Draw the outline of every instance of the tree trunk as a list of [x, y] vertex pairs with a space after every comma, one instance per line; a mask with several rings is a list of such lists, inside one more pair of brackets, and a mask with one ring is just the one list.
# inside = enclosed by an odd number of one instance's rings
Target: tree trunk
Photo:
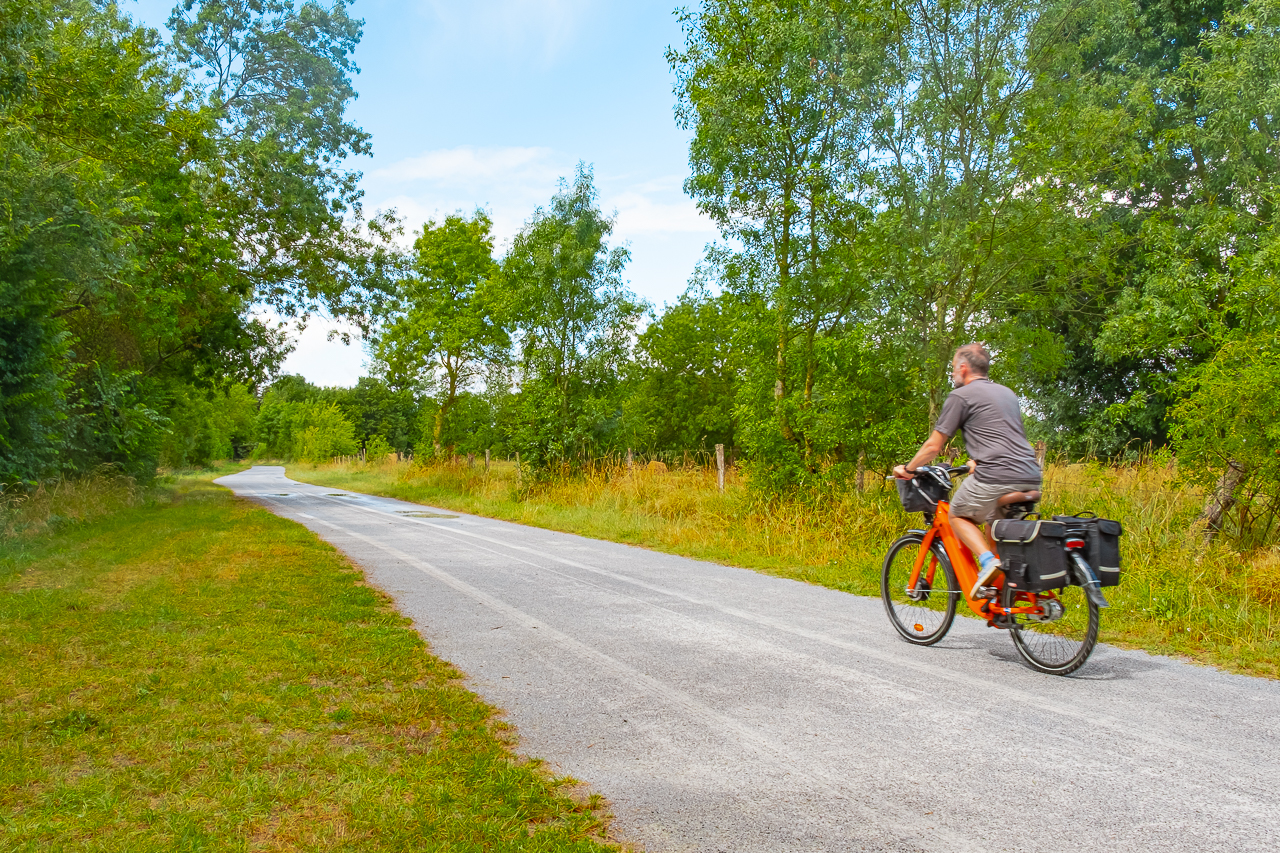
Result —
[[446, 415], [456, 402], [458, 385], [456, 372], [448, 367], [446, 363], [446, 374], [449, 380], [447, 394], [437, 411], [435, 419], [433, 434], [433, 444], [438, 456], [441, 450], [443, 426]]
[[1234, 460], [1230, 460], [1217, 486], [1207, 501], [1200, 519], [1206, 522], [1205, 533], [1206, 538], [1212, 538], [1220, 531], [1226, 514], [1237, 502], [1236, 491], [1247, 477], [1247, 471]]

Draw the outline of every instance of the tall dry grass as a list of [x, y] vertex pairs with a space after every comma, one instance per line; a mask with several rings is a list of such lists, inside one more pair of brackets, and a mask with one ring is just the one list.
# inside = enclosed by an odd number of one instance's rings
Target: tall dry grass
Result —
[[60, 525], [103, 517], [140, 501], [141, 493], [133, 479], [108, 470], [78, 477], [41, 483], [32, 490], [9, 489], [0, 494], [0, 536], [8, 538], [38, 535]]
[[[311, 482], [369, 492], [736, 565], [863, 595], [878, 595], [880, 565], [889, 544], [907, 528], [922, 526], [921, 516], [903, 513], [892, 485], [877, 480], [865, 491], [835, 487], [782, 497], [762, 496], [731, 471], [725, 492], [718, 491], [714, 469], [676, 466], [664, 474], [614, 460], [535, 481], [517, 475], [514, 465], [504, 460], [485, 473], [483, 463], [418, 465], [397, 462], [291, 467], [291, 475]], [[1106, 591], [1112, 604], [1103, 619], [1103, 640], [1275, 677], [1280, 675], [1280, 612], [1280, 549], [1239, 551], [1228, 541], [1208, 541], [1196, 523], [1204, 495], [1179, 477], [1175, 465], [1156, 458], [1121, 468], [1094, 463], [1050, 464], [1046, 470], [1044, 514], [1068, 514], [1086, 510], [1123, 522], [1123, 584]]]

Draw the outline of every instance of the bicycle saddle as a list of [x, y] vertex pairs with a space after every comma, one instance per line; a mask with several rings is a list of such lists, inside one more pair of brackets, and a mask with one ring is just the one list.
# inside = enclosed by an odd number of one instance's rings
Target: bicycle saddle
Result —
[[1018, 503], [1033, 503], [1037, 502], [1041, 499], [1042, 493], [1040, 490], [1023, 491], [1011, 492], [1000, 497], [997, 502], [998, 506], [1003, 507]]

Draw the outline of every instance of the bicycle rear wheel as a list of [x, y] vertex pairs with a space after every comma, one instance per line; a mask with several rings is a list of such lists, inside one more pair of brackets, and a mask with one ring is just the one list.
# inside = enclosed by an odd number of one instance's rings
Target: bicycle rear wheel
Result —
[[881, 589], [884, 606], [891, 622], [900, 635], [910, 643], [930, 646], [943, 638], [953, 622], [959, 593], [957, 581], [944, 549], [936, 541], [930, 549], [914, 587], [909, 584], [923, 541], [923, 535], [911, 532], [894, 542], [886, 556], [882, 571]]
[[1068, 675], [1079, 669], [1087, 660], [1096, 646], [1100, 621], [1099, 608], [1088, 599], [1083, 589], [1078, 586], [1070, 586], [1056, 592], [1055, 597], [1062, 609], [1061, 617], [1053, 621], [1037, 621], [1023, 615], [1017, 615], [1010, 632], [1016, 648], [1022, 658], [1031, 668], [1047, 674]]

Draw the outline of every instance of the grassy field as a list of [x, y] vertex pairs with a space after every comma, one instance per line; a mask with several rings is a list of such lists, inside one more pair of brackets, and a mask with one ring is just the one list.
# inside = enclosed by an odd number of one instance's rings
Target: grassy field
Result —
[[[903, 514], [891, 487], [878, 482], [865, 493], [837, 491], [784, 500], [762, 500], [733, 477], [722, 495], [711, 471], [680, 468], [664, 474], [614, 467], [518, 488], [513, 466], [498, 462], [487, 475], [482, 466], [448, 465], [421, 467], [391, 462], [375, 465], [289, 465], [290, 476], [306, 482], [373, 493], [740, 566], [863, 595], [878, 595], [880, 563], [889, 543], [906, 528], [920, 525], [920, 517]], [[1122, 586], [1106, 590], [1113, 606], [1103, 614], [1103, 641], [1179, 657], [1249, 674], [1280, 677], [1280, 552], [1272, 548], [1241, 554], [1224, 543], [1208, 543], [1194, 524], [1203, 496], [1180, 482], [1172, 465], [1159, 461], [1121, 468], [1090, 464], [1048, 466], [1044, 511], [1055, 514], [1088, 510], [1122, 521], [1125, 577]]]
[[179, 477], [146, 494], [105, 478], [45, 492], [28, 502], [0, 506], [0, 848], [6, 851], [603, 851], [604, 803], [567, 780], [549, 778], [535, 763], [513, 756], [514, 732], [459, 683], [459, 673], [429, 653], [417, 633], [342, 557], [308, 531], [215, 488], [208, 475]]

